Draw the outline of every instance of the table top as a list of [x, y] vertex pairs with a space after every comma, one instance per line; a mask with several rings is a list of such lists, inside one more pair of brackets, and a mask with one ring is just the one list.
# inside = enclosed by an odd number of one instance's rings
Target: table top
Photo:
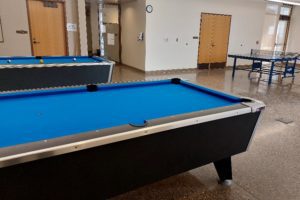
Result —
[[81, 134], [90, 131], [106, 129], [118, 126], [149, 120], [212, 109], [239, 104], [242, 100], [239, 98], [199, 86], [183, 81], [179, 84], [175, 84], [170, 80], [161, 80], [163, 81], [141, 82], [121, 84], [98, 85], [99, 90], [94, 92], [88, 92], [85, 87], [68, 88], [4, 94], [0, 94], [0, 119], [1, 123], [0, 130], [0, 148], [8, 147], [16, 145], [45, 140], [77, 134]]
[[269, 61], [279, 61], [290, 60], [294, 60], [300, 57], [300, 55], [299, 54], [295, 54], [277, 55], [273, 54], [265, 55], [259, 55], [248, 53], [250, 54], [229, 54], [228, 57], [244, 59], [254, 60]]
[[105, 61], [105, 59], [99, 57], [79, 56], [55, 56], [49, 57], [51, 56], [46, 56], [44, 57], [0, 57], [0, 65], [24, 65], [41, 64], [40, 62], [41, 58], [43, 60], [43, 64], [61, 64], [68, 63], [66, 64], [75, 63], [97, 63]]

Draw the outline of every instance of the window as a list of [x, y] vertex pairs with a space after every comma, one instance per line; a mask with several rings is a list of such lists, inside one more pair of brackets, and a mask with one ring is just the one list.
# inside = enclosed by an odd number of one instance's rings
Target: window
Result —
[[262, 51], [263, 50], [276, 51], [285, 51], [288, 37], [288, 33], [290, 21], [291, 16], [293, 7], [289, 5], [274, 3], [268, 3], [266, 9], [265, 19], [264, 24], [262, 41], [261, 46]]
[[279, 4], [269, 3], [268, 2], [266, 9], [266, 14], [277, 15], [279, 12], [280, 6]]
[[280, 10], [280, 15], [287, 16], [291, 16], [292, 7], [288, 5], [283, 5]]

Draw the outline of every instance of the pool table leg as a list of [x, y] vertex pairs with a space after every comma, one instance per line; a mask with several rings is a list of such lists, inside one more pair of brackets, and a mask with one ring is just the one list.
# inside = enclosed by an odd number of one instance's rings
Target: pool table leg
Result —
[[224, 185], [231, 185], [232, 183], [232, 170], [231, 157], [227, 158], [225, 158], [225, 159], [214, 162], [214, 166], [215, 166], [217, 172], [220, 179], [220, 183]]

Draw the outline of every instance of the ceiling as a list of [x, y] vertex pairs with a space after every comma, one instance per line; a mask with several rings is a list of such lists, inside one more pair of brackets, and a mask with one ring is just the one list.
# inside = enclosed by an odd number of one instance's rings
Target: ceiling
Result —
[[[276, 3], [276, 1], [283, 2], [285, 1], [298, 4], [300, 3], [300, 0], [274, 0]], [[273, 1], [271, 0], [266, 0], [269, 1]], [[287, 4], [289, 4], [288, 2]]]
[[[102, 2], [110, 4], [120, 4], [133, 1], [137, 1], [135, 0], [86, 0], [86, 2]], [[300, 0], [289, 0], [287, 1], [298, 3], [300, 3]], [[269, 1], [267, 0], [262, 0], [265, 1]]]
[[120, 4], [133, 1], [137, 1], [135, 0], [86, 0], [86, 2], [102, 2], [110, 4]]

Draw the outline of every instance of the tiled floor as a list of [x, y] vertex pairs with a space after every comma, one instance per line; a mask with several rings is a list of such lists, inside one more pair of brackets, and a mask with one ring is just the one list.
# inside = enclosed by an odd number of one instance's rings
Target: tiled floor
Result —
[[226, 187], [218, 185], [216, 172], [211, 164], [138, 189], [134, 191], [124, 194], [112, 199], [116, 200], [199, 200], [203, 199], [208, 200], [212, 199], [237, 200], [300, 200], [300, 73], [293, 84], [291, 84], [291, 79], [287, 79], [282, 83], [276, 83], [268, 86], [266, 82], [261, 81], [259, 82], [255, 79], [249, 80], [247, 72], [243, 71], [238, 71], [234, 82], [231, 78], [231, 70], [225, 70], [219, 69], [210, 71], [206, 70], [182, 70], [171, 72], [158, 72], [146, 74], [126, 67], [119, 66], [116, 67], [113, 80], [117, 82], [122, 81], [161, 79], [175, 77], [179, 77], [201, 85], [228, 92], [238, 95], [251, 97], [265, 102], [267, 106], [261, 120], [251, 147], [248, 152], [238, 155], [233, 158], [233, 166], [234, 184], [230, 187]]

